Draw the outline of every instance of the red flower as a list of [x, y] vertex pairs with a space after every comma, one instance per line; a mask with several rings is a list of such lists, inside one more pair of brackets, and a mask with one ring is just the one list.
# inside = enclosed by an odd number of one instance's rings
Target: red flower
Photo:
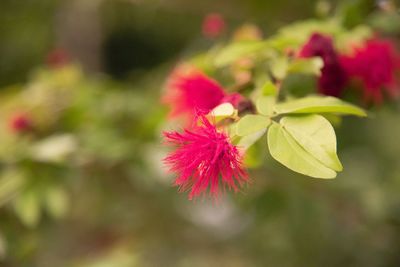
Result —
[[177, 145], [177, 149], [168, 155], [164, 160], [166, 164], [170, 167], [170, 171], [179, 175], [175, 181], [175, 185], [180, 187], [180, 191], [190, 191], [189, 196], [189, 200], [206, 193], [209, 187], [209, 194], [217, 200], [220, 193], [220, 187], [238, 192], [240, 187], [248, 181], [248, 176], [242, 165], [242, 156], [237, 147], [231, 144], [228, 136], [223, 132], [218, 131], [203, 115], [201, 121], [203, 125], [195, 127], [192, 131], [186, 130], [182, 133], [174, 132], [165, 132], [164, 135], [168, 144]]
[[22, 133], [28, 131], [30, 128], [31, 130], [31, 121], [27, 114], [21, 113], [17, 113], [19, 114], [15, 114], [10, 118], [9, 122], [9, 126], [12, 131], [18, 133]]
[[381, 103], [383, 99], [383, 91], [385, 91], [392, 96], [396, 96], [399, 92], [399, 88], [396, 82], [395, 73], [399, 68], [400, 58], [391, 42], [386, 40], [373, 39], [366, 42], [364, 46], [360, 47], [356, 47], [351, 55], [346, 55], [342, 56], [341, 61], [349, 77], [361, 81], [364, 93], [364, 97], [367, 102], [373, 102], [377, 104]]
[[215, 38], [221, 35], [221, 34], [225, 29], [225, 22], [223, 18], [220, 14], [216, 13], [210, 13], [204, 18], [202, 26], [202, 31], [204, 36], [210, 38]]
[[340, 60], [336, 52], [331, 38], [327, 36], [322, 35], [318, 33], [314, 33], [310, 38], [306, 44], [302, 47], [298, 56], [307, 58], [310, 57], [321, 57], [324, 63], [324, 65], [321, 71], [321, 75], [318, 82], [319, 92], [326, 95], [335, 96], [340, 96], [347, 82], [347, 78], [346, 74], [341, 65]]
[[234, 107], [238, 107], [241, 102], [245, 101], [245, 99], [241, 94], [237, 93], [234, 93], [226, 95], [222, 98], [221, 103], [231, 103]]
[[167, 92], [162, 101], [171, 107], [170, 117], [174, 117], [184, 115], [188, 117], [189, 121], [193, 121], [196, 116], [209, 113], [214, 108], [220, 104], [226, 102], [232, 103], [235, 107], [244, 98], [236, 93], [227, 95], [222, 87], [218, 82], [210, 78], [196, 68], [189, 66], [180, 66], [171, 75], [167, 83]]
[[58, 48], [57, 48], [48, 53], [46, 58], [46, 62], [49, 67], [57, 68], [65, 65], [70, 62], [70, 58], [68, 54], [64, 49]]

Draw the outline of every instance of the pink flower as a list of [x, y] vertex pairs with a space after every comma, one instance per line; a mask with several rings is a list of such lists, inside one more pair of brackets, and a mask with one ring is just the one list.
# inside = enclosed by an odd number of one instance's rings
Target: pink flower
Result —
[[236, 93], [232, 94], [227, 94], [219, 83], [212, 79], [199, 70], [193, 67], [184, 65], [177, 68], [171, 75], [167, 83], [167, 90], [166, 94], [161, 101], [171, 107], [170, 117], [185, 116], [189, 122], [193, 121], [196, 116], [209, 113], [214, 108], [220, 104], [227, 102], [232, 103], [235, 107], [244, 98], [240, 95]]
[[65, 49], [60, 48], [56, 48], [48, 53], [46, 58], [46, 62], [49, 67], [56, 68], [61, 67], [65, 65], [70, 62], [70, 58], [68, 54]]
[[190, 191], [189, 196], [189, 200], [201, 195], [205, 195], [209, 187], [209, 195], [217, 199], [220, 193], [220, 188], [238, 191], [248, 180], [247, 172], [242, 168], [242, 156], [237, 147], [232, 145], [226, 133], [220, 131], [203, 116], [200, 119], [203, 125], [195, 127], [193, 130], [186, 130], [182, 133], [174, 132], [165, 132], [164, 135], [167, 143], [175, 146], [178, 148], [169, 154], [164, 160], [166, 164], [170, 167], [170, 171], [179, 175], [175, 181], [175, 185], [180, 187], [180, 191]]
[[341, 62], [350, 78], [352, 78], [361, 82], [365, 100], [367, 102], [373, 102], [376, 104], [380, 104], [383, 100], [383, 92], [386, 91], [389, 95], [393, 97], [398, 95], [400, 89], [396, 81], [395, 75], [399, 68], [400, 58], [393, 45], [390, 41], [374, 39], [368, 41], [361, 47], [356, 47], [351, 55], [345, 55], [341, 57]]
[[16, 113], [18, 114], [14, 114], [9, 120], [9, 126], [12, 131], [16, 133], [22, 133], [27, 131], [31, 129], [32, 123], [31, 125], [31, 121], [27, 114], [21, 113]]
[[204, 18], [202, 26], [202, 31], [204, 36], [210, 38], [215, 38], [220, 36], [225, 29], [225, 22], [223, 18], [220, 14], [216, 13], [210, 13]]
[[318, 33], [314, 33], [310, 38], [306, 44], [302, 47], [298, 56], [307, 58], [310, 57], [321, 57], [324, 63], [324, 65], [321, 71], [321, 75], [318, 82], [319, 92], [323, 94], [337, 97], [340, 96], [347, 82], [347, 77], [345, 72], [341, 65], [341, 63], [333, 45], [332, 39], [329, 37]]
[[237, 93], [234, 93], [226, 95], [222, 98], [221, 103], [231, 103], [234, 107], [238, 107], [241, 102], [245, 101], [245, 99], [241, 94]]

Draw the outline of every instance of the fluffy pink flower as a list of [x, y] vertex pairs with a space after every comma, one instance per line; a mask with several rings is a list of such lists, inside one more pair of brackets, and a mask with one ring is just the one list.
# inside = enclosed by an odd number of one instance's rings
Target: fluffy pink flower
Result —
[[31, 130], [31, 121], [28, 115], [24, 113], [19, 113], [12, 115], [12, 116], [9, 120], [9, 126], [12, 131], [16, 133], [22, 133], [28, 131], [30, 128]]
[[219, 83], [212, 79], [199, 70], [193, 67], [184, 65], [177, 68], [171, 75], [167, 83], [167, 91], [162, 100], [165, 104], [169, 105], [171, 109], [170, 117], [185, 116], [189, 122], [199, 115], [203, 115], [208, 113], [219, 104], [227, 102], [231, 103], [236, 107], [240, 101], [244, 99], [242, 96], [236, 93], [232, 94], [227, 94]]
[[190, 191], [189, 196], [189, 200], [201, 195], [205, 195], [209, 187], [209, 194], [217, 200], [220, 193], [220, 188], [238, 191], [242, 185], [248, 182], [248, 177], [247, 173], [242, 166], [242, 156], [237, 147], [231, 143], [226, 133], [220, 131], [203, 116], [201, 118], [202, 125], [196, 127], [192, 130], [186, 130], [182, 133], [174, 132], [165, 132], [164, 135], [168, 144], [174, 145], [178, 148], [169, 154], [164, 160], [169, 167], [171, 172], [178, 174], [175, 185], [180, 187], [180, 191]]
[[225, 29], [225, 21], [221, 15], [217, 13], [210, 13], [204, 18], [202, 26], [202, 31], [204, 36], [210, 38], [215, 38], [221, 35], [222, 33]]
[[324, 66], [321, 71], [321, 75], [318, 82], [319, 92], [323, 94], [337, 97], [340, 96], [347, 82], [347, 77], [345, 72], [341, 65], [340, 60], [336, 52], [331, 38], [318, 33], [314, 33], [310, 38], [306, 44], [302, 47], [298, 56], [307, 58], [310, 57], [321, 57], [324, 63]]
[[364, 46], [360, 47], [356, 47], [351, 55], [345, 55], [341, 57], [341, 62], [350, 78], [352, 78], [361, 82], [364, 95], [365, 101], [380, 104], [383, 100], [383, 92], [386, 91], [391, 96], [397, 96], [400, 89], [396, 81], [395, 73], [399, 70], [400, 57], [393, 45], [390, 41], [374, 39], [366, 42]]

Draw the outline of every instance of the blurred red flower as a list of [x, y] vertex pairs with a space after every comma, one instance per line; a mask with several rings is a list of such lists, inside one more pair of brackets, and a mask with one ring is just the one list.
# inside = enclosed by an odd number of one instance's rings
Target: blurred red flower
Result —
[[216, 38], [220, 36], [223, 32], [224, 31], [226, 26], [224, 18], [219, 14], [217, 13], [211, 13], [207, 15], [206, 15], [203, 21], [202, 26], [202, 31], [204, 36], [210, 38]]
[[49, 67], [56, 68], [61, 67], [69, 63], [70, 61], [70, 57], [66, 50], [65, 50], [61, 48], [56, 48], [48, 53], [46, 59], [46, 63]]
[[400, 89], [396, 80], [396, 71], [398, 71], [400, 66], [400, 57], [391, 41], [385, 40], [373, 39], [367, 41], [363, 46], [354, 48], [354, 49], [351, 55], [342, 55], [341, 60], [343, 66], [350, 78], [357, 80], [361, 82], [365, 100], [367, 102], [372, 102], [379, 105], [383, 100], [383, 92], [385, 91], [392, 97], [397, 96]]
[[180, 191], [190, 191], [189, 195], [189, 199], [195, 198], [201, 195], [205, 195], [209, 187], [209, 193], [214, 199], [218, 199], [221, 191], [220, 188], [232, 190], [236, 192], [248, 181], [248, 177], [247, 173], [242, 166], [242, 156], [237, 147], [231, 143], [228, 136], [223, 132], [218, 131], [215, 126], [208, 121], [203, 115], [199, 118], [203, 125], [195, 127], [193, 130], [186, 130], [182, 133], [174, 132], [163, 132], [167, 143], [177, 147], [177, 149], [169, 154], [164, 160], [170, 171], [177, 174], [178, 176], [174, 184], [180, 187]]
[[318, 33], [314, 33], [309, 39], [305, 45], [300, 49], [299, 56], [304, 58], [313, 57], [321, 57], [324, 63], [318, 83], [319, 92], [323, 94], [337, 97], [340, 96], [347, 82], [347, 76], [342, 66], [338, 55], [334, 47], [333, 42], [331, 37], [323, 35]]
[[9, 120], [9, 126], [12, 131], [16, 133], [22, 133], [27, 131], [32, 128], [30, 127], [32, 126], [31, 121], [28, 115], [24, 113], [17, 113], [13, 115], [12, 115]]
[[237, 106], [240, 101], [244, 99], [239, 93], [227, 94], [221, 85], [216, 81], [192, 66], [182, 65], [177, 68], [170, 76], [167, 82], [167, 92], [161, 101], [171, 107], [170, 117], [185, 116], [190, 123], [194, 118], [200, 115], [209, 113], [215, 107], [222, 103], [228, 102], [235, 106]]

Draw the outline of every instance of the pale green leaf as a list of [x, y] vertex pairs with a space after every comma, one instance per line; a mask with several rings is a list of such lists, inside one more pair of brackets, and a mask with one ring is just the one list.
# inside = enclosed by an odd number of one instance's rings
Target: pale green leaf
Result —
[[39, 161], [48, 162], [63, 162], [69, 156], [74, 152], [75, 152], [78, 147], [77, 141], [74, 135], [70, 134], [61, 134], [59, 135], [54, 135], [46, 138], [33, 145], [31, 149], [31, 154], [32, 158]]
[[324, 64], [322, 59], [319, 57], [315, 57], [313, 58], [298, 58], [291, 62], [288, 67], [288, 72], [291, 73], [295, 73], [310, 74], [318, 76], [322, 75], [321, 74], [321, 70]]
[[228, 103], [224, 103], [219, 105], [212, 110], [209, 115], [213, 117], [217, 121], [234, 116], [236, 113], [236, 111], [232, 104]]
[[292, 113], [296, 114], [309, 113], [333, 113], [354, 115], [361, 116], [367, 116], [366, 112], [362, 109], [354, 105], [345, 102], [341, 100], [334, 97], [324, 96], [310, 96], [299, 99], [291, 100], [275, 105], [275, 112], [279, 114], [283, 114]]
[[323, 178], [327, 179], [336, 177], [336, 172], [325, 166], [319, 161], [312, 156], [298, 144], [294, 138], [282, 127], [284, 126], [274, 123], [270, 127], [268, 133], [268, 146], [272, 157], [285, 166], [294, 171], [305, 175], [317, 178]]
[[215, 57], [214, 62], [217, 67], [222, 67], [227, 65], [245, 56], [251, 55], [267, 47], [266, 43], [261, 41], [244, 41], [242, 42], [235, 42], [230, 44], [224, 48], [219, 51]]
[[66, 192], [60, 187], [52, 187], [47, 190], [47, 191], [45, 195], [45, 204], [50, 215], [51, 215], [55, 218], [59, 218], [64, 216], [66, 213], [68, 209], [68, 198]]
[[272, 116], [273, 112], [274, 114], [274, 110], [275, 102], [276, 102], [275, 97], [270, 97], [266, 96], [268, 97], [261, 97], [256, 100], [256, 108], [258, 112], [259, 113], [266, 116]]
[[288, 69], [288, 65], [289, 63], [287, 57], [279, 57], [272, 60], [271, 59], [270, 65], [271, 71], [274, 77], [280, 80], [284, 79], [287, 74]]
[[284, 117], [280, 120], [280, 124], [284, 126], [285, 130], [309, 153], [327, 167], [340, 172], [343, 168], [336, 154], [336, 136], [333, 128], [327, 119], [320, 115], [305, 115], [307, 116]]
[[262, 90], [262, 95], [267, 96], [276, 96], [278, 93], [278, 89], [275, 84], [270, 81], [267, 81], [263, 86], [261, 92]]
[[240, 119], [237, 123], [236, 128], [236, 134], [239, 136], [244, 136], [255, 133], [262, 130], [266, 128], [270, 125], [271, 121], [270, 119], [264, 116], [258, 115], [248, 114], [250, 115], [246, 115]]
[[262, 129], [264, 130], [261, 130], [252, 134], [250, 134], [240, 138], [239, 143], [238, 141], [237, 146], [245, 150], [246, 150], [256, 142], [265, 134], [266, 130], [267, 129]]
[[15, 200], [14, 205], [15, 211], [19, 218], [21, 219], [22, 223], [29, 227], [35, 227], [37, 224], [39, 220], [40, 216], [40, 205], [38, 197], [34, 192], [26, 192], [22, 194]]
[[16, 169], [7, 169], [3, 171], [3, 172], [0, 179], [0, 205], [2, 205], [6, 202], [11, 199], [19, 192], [22, 187], [24, 183], [24, 178], [23, 174], [20, 170]]

